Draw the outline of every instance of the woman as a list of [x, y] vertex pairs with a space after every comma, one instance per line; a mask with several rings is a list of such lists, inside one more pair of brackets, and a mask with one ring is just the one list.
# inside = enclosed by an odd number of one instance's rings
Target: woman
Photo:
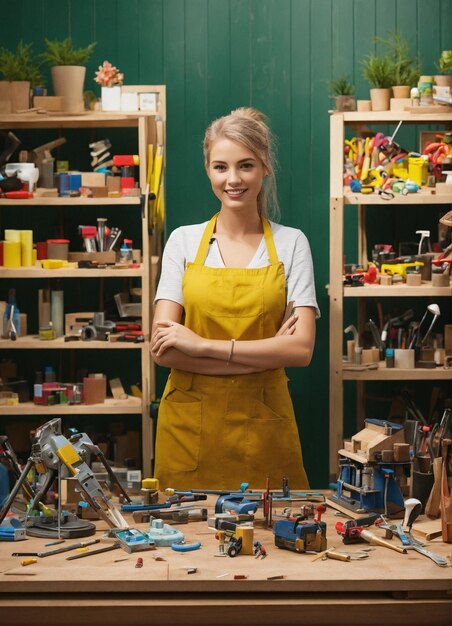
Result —
[[[214, 192], [221, 204], [220, 211], [207, 223], [178, 228], [172, 233], [165, 247], [161, 277], [157, 291], [151, 350], [155, 363], [172, 368], [160, 405], [157, 431], [155, 473], [163, 487], [210, 489], [235, 489], [244, 481], [252, 488], [264, 487], [268, 476], [273, 484], [280, 484], [283, 476], [288, 477], [290, 487], [307, 488], [308, 482], [302, 460], [301, 448], [284, 367], [309, 365], [315, 338], [315, 318], [319, 315], [315, 295], [311, 255], [306, 237], [298, 230], [269, 222], [266, 216], [269, 203], [277, 208], [276, 187], [271, 133], [261, 113], [251, 108], [241, 108], [213, 122], [207, 130], [204, 141], [205, 167]], [[289, 301], [293, 306], [293, 314], [283, 323]]]

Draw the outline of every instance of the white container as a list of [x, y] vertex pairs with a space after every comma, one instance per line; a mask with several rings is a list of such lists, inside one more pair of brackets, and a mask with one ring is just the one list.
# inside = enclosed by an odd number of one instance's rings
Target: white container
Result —
[[138, 93], [135, 91], [124, 91], [121, 95], [121, 111], [138, 111]]
[[157, 113], [158, 93], [156, 92], [147, 92], [139, 94], [139, 106], [140, 110], [145, 110], [153, 113]]
[[113, 86], [111, 87], [101, 87], [101, 105], [102, 111], [117, 111], [121, 110], [121, 86]]
[[394, 349], [394, 367], [401, 369], [415, 369], [415, 349]]

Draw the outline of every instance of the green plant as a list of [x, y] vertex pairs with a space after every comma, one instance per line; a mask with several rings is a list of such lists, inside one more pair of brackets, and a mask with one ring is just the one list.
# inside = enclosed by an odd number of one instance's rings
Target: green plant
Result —
[[410, 52], [410, 46], [408, 41], [398, 33], [394, 32], [389, 34], [387, 38], [375, 37], [375, 43], [379, 44], [388, 55], [392, 65], [392, 85], [406, 85], [411, 86], [417, 84], [421, 71], [420, 63], [418, 59], [412, 59]]
[[361, 60], [363, 78], [364, 77], [374, 88], [389, 88], [392, 86], [393, 72], [391, 60], [388, 55], [382, 55], [374, 53], [370, 53]]
[[355, 95], [355, 87], [348, 79], [347, 75], [341, 75], [336, 78], [331, 80], [329, 84], [330, 86], [330, 90], [333, 96], [348, 95]]
[[3, 47], [0, 50], [0, 74], [2, 74], [4, 80], [11, 81], [29, 81], [32, 86], [39, 85], [43, 85], [43, 78], [40, 69], [40, 64], [33, 60], [33, 53], [32, 44], [24, 44], [21, 40], [17, 46], [16, 51], [11, 51]]
[[48, 40], [46, 37], [45, 41], [47, 48], [40, 56], [42, 62], [51, 66], [72, 65], [80, 66], [86, 64], [93, 52], [96, 45], [96, 42], [90, 44], [85, 48], [75, 48], [70, 37], [61, 41], [55, 40]]
[[452, 50], [443, 50], [441, 53], [439, 61], [439, 68], [441, 72], [445, 74], [451, 71], [452, 69]]

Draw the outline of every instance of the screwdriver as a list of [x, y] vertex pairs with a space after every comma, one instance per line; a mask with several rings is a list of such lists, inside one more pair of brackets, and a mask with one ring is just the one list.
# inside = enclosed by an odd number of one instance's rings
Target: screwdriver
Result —
[[62, 553], [68, 551], [74, 550], [98, 543], [100, 542], [100, 539], [92, 539], [90, 540], [76, 543], [52, 550], [40, 552], [32, 553], [12, 553], [12, 556], [30, 556], [41, 557], [41, 558]]

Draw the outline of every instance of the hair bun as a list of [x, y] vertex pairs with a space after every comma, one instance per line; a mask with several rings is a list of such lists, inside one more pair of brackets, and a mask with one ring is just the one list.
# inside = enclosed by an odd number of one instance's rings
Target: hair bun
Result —
[[265, 115], [260, 111], [252, 107], [239, 107], [231, 112], [231, 116], [236, 117], [246, 117], [254, 120], [257, 122], [267, 124], [267, 119]]

